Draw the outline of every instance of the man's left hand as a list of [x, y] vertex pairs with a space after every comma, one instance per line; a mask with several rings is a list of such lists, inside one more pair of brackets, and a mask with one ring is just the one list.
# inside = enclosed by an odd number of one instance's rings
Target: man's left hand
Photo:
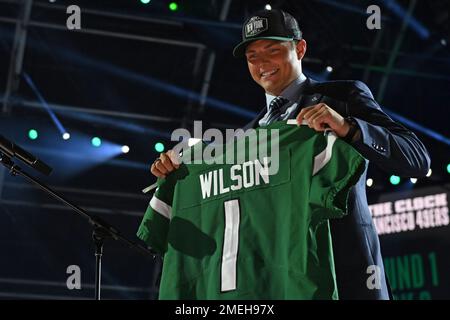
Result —
[[325, 103], [320, 103], [315, 105], [303, 108], [299, 113], [296, 118], [297, 122], [299, 125], [302, 123], [303, 119], [307, 121], [309, 127], [317, 131], [325, 131], [326, 129], [330, 129], [335, 132], [338, 137], [343, 137], [347, 134], [350, 129], [350, 125], [340, 114], [335, 111]]

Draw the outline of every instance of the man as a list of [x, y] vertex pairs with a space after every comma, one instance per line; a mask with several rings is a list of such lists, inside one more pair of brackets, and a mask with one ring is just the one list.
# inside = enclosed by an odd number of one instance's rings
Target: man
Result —
[[[297, 21], [289, 14], [280, 10], [265, 10], [253, 14], [244, 24], [242, 33], [243, 41], [232, 51], [235, 57], [246, 57], [249, 70], [253, 80], [265, 90], [267, 105], [255, 119], [247, 125], [245, 129], [267, 125], [277, 120], [296, 119], [299, 124], [304, 120], [316, 131], [333, 130], [336, 135], [354, 147], [366, 160], [366, 170], [369, 161], [391, 174], [408, 177], [421, 177], [427, 174], [430, 164], [430, 159], [425, 147], [413, 133], [387, 116], [374, 99], [368, 87], [360, 81], [341, 81], [317, 82], [303, 75], [301, 62], [306, 52], [307, 45], [303, 38]], [[338, 289], [339, 299], [389, 299], [389, 290], [384, 270], [379, 241], [368, 207], [365, 190], [366, 171], [350, 191], [348, 202], [348, 215], [343, 218], [330, 221]], [[162, 154], [152, 166], [151, 171], [156, 177], [164, 177], [176, 168], [168, 154]], [[372, 275], [375, 283], [368, 279]], [[272, 101], [283, 102], [274, 104]]]

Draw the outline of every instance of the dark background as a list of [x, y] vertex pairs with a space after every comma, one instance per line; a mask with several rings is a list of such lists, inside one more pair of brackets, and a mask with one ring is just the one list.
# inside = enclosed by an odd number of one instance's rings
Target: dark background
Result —
[[[402, 0], [357, 0], [335, 1], [331, 0], [251, 1], [180, 0], [178, 12], [168, 10], [169, 1], [153, 0], [145, 6], [138, 0], [109, 0], [33, 1], [28, 22], [24, 26], [24, 6], [28, 1], [0, 0], [0, 134], [32, 152], [55, 169], [50, 177], [45, 177], [24, 166], [25, 170], [41, 179], [78, 205], [101, 217], [121, 230], [124, 235], [137, 242], [135, 233], [150, 196], [142, 195], [141, 190], [155, 181], [147, 169], [157, 155], [153, 145], [159, 141], [171, 148], [170, 133], [177, 128], [191, 128], [192, 120], [202, 120], [204, 128], [236, 128], [247, 123], [265, 104], [264, 92], [251, 80], [245, 61], [233, 58], [231, 52], [240, 39], [242, 23], [251, 12], [263, 8], [266, 3], [290, 11], [299, 21], [309, 48], [302, 64], [305, 74], [319, 80], [352, 79], [364, 81], [371, 89], [376, 99], [391, 116], [413, 130], [427, 146], [432, 158], [432, 176], [420, 179], [414, 186], [406, 177], [396, 187], [389, 183], [390, 173], [370, 166], [369, 173], [375, 184], [367, 190], [372, 203], [382, 194], [441, 185], [450, 181], [446, 166], [450, 162], [448, 101], [450, 97], [450, 53], [448, 47], [448, 0]], [[91, 227], [85, 220], [28, 183], [23, 178], [11, 176], [0, 167], [0, 298], [88, 298], [93, 296], [95, 262], [91, 240]], [[111, 299], [154, 299], [156, 292], [155, 285], [160, 261], [142, 255], [119, 242], [106, 241], [103, 265], [103, 297]], [[65, 285], [68, 265], [79, 265], [82, 273], [82, 290], [68, 290]], [[66, 8], [73, 3], [81, 8], [81, 31], [71, 31], [66, 28]], [[381, 7], [382, 29], [368, 30], [366, 8], [373, 3]], [[65, 142], [45, 106], [46, 104], [72, 137]], [[101, 148], [93, 148], [89, 142], [94, 135], [103, 139]], [[39, 139], [29, 140], [27, 131], [32, 128], [39, 131]], [[27, 30], [26, 35], [15, 32], [18, 21]], [[20, 75], [15, 75], [10, 69], [17, 63], [22, 66]], [[118, 151], [123, 144], [131, 148], [127, 155]], [[21, 43], [24, 47], [23, 60], [16, 54]], [[326, 66], [333, 66], [333, 72], [326, 73]], [[27, 80], [27, 76], [34, 83], [35, 91]]]

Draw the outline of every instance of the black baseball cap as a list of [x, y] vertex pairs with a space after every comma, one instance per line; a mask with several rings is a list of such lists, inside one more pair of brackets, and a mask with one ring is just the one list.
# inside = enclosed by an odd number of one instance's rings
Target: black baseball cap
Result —
[[250, 42], [261, 39], [285, 41], [299, 40], [302, 39], [302, 34], [297, 21], [293, 16], [286, 12], [279, 9], [272, 9], [270, 10], [262, 10], [254, 13], [245, 22], [242, 29], [242, 41], [234, 49], [232, 54], [236, 57], [243, 57], [247, 46]]

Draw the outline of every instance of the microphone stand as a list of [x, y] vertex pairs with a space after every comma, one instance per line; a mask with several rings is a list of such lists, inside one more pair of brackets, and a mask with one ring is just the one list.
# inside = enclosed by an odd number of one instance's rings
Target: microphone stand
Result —
[[9, 171], [13, 176], [20, 175], [49, 194], [73, 209], [77, 213], [86, 218], [93, 228], [92, 237], [95, 247], [96, 266], [95, 277], [95, 300], [100, 300], [101, 294], [101, 261], [103, 253], [103, 246], [104, 240], [109, 239], [120, 240], [126, 243], [131, 247], [146, 255], [150, 254], [154, 258], [156, 257], [157, 253], [123, 237], [118, 230], [98, 217], [90, 214], [67, 200], [60, 195], [25, 172], [17, 165], [13, 162], [10, 156], [0, 151], [0, 161]]

